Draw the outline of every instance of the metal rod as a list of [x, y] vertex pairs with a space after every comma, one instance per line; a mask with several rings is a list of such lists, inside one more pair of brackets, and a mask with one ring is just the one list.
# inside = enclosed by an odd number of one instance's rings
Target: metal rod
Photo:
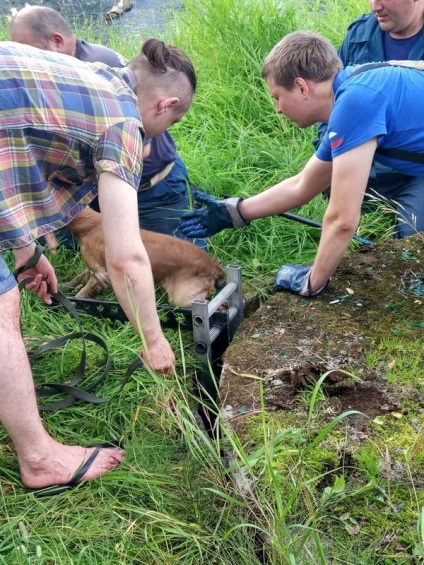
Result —
[[[292, 213], [287, 212], [280, 214], [280, 216], [296, 221], [315, 228], [322, 229], [322, 223], [317, 221], [305, 218]], [[374, 242], [363, 238], [359, 236], [355, 236], [352, 238], [363, 245], [370, 245]]]
[[208, 313], [209, 317], [226, 301], [233, 292], [237, 290], [237, 284], [232, 281], [227, 283], [223, 289], [209, 302], [208, 307]]

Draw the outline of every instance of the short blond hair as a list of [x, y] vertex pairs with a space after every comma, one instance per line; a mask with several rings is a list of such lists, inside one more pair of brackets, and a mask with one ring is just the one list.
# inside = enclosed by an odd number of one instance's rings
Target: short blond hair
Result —
[[323, 82], [331, 78], [337, 70], [343, 67], [342, 63], [335, 49], [328, 40], [315, 33], [306, 31], [297, 31], [287, 35], [276, 44], [266, 58], [262, 68], [261, 76], [266, 80], [269, 76], [279, 85], [288, 90], [294, 88], [294, 80], [299, 77], [317, 82]]

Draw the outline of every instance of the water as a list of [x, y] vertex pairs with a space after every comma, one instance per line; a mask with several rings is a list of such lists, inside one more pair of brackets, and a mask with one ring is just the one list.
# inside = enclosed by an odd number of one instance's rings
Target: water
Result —
[[119, 0], [10, 0], [0, 0], [0, 15], [8, 14], [11, 8], [20, 9], [28, 3], [34, 5], [47, 6], [58, 10], [73, 26], [81, 27], [87, 24], [102, 27], [107, 25], [114, 26], [118, 29], [132, 34], [133, 30], [163, 31], [175, 11], [183, 8], [181, 0], [132, 0], [133, 6], [132, 10], [113, 20], [110, 24], [106, 24], [103, 16]]

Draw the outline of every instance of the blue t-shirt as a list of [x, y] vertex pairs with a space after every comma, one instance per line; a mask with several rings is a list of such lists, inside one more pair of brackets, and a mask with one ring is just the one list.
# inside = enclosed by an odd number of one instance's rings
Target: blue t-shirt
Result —
[[392, 38], [389, 33], [384, 33], [384, 40], [385, 60], [407, 60], [412, 49], [422, 34], [422, 29], [418, 33], [411, 37], [405, 38], [404, 39]]
[[146, 140], [144, 145], [150, 144], [150, 153], [148, 157], [144, 159], [144, 163], [141, 182], [141, 185], [151, 179], [155, 175], [163, 170], [167, 165], [176, 160], [177, 154], [175, 142], [169, 132], [166, 131], [155, 138]]
[[333, 83], [335, 103], [331, 112], [327, 130], [315, 155], [321, 160], [328, 161], [376, 137], [377, 141], [376, 161], [410, 175], [424, 177], [424, 164], [414, 163], [378, 154], [378, 148], [394, 148], [416, 153], [424, 154], [424, 71], [389, 66], [366, 71], [349, 78], [355, 68], [349, 67], [338, 72]]

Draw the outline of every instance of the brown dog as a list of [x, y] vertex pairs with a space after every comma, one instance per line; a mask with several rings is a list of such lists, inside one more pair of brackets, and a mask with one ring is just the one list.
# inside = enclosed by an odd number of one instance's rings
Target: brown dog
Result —
[[[215, 288], [215, 281], [223, 281], [225, 274], [218, 261], [214, 259], [196, 245], [178, 238], [163, 234], [141, 229], [140, 233], [151, 264], [154, 281], [166, 291], [171, 304], [182, 307], [189, 307], [194, 299], [205, 299]], [[101, 291], [111, 286], [110, 280], [106, 268], [102, 225], [99, 213], [87, 207], [67, 225], [79, 244], [81, 255], [89, 268], [65, 285], [67, 289], [73, 289], [80, 285], [85, 284], [76, 295], [77, 297], [90, 298], [97, 296]]]

